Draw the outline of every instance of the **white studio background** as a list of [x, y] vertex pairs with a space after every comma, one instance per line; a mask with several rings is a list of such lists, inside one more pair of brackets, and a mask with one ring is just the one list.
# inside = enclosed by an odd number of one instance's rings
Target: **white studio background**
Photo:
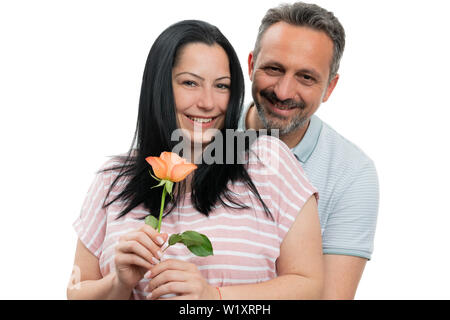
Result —
[[[279, 0], [239, 1], [42, 1], [0, 0], [0, 80], [1, 194], [2, 212], [0, 226], [0, 299], [66, 299], [65, 290], [71, 273], [77, 237], [72, 227], [95, 172], [108, 156], [126, 151], [130, 146], [135, 127], [142, 72], [149, 49], [158, 34], [170, 24], [183, 19], [202, 19], [217, 25], [228, 38], [238, 53], [245, 73], [248, 52], [252, 49], [260, 20], [267, 9], [280, 4]], [[334, 12], [344, 25], [347, 35], [347, 44], [340, 70], [340, 81], [329, 101], [317, 113], [340, 133], [358, 145], [375, 161], [380, 179], [381, 197], [374, 253], [366, 268], [357, 293], [356, 299], [448, 299], [450, 260], [448, 253], [450, 214], [447, 202], [450, 158], [447, 137], [450, 105], [447, 98], [450, 72], [448, 38], [450, 23], [447, 17], [448, 1], [330, 1], [317, 0], [316, 3]], [[247, 102], [250, 98], [250, 84], [247, 80]]]

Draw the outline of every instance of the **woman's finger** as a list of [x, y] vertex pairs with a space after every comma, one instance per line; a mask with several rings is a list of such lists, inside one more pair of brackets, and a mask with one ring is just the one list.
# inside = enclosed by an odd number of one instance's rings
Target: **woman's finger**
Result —
[[149, 263], [149, 262], [135, 254], [130, 254], [124, 253], [115, 256], [114, 261], [117, 268], [121, 268], [121, 267], [133, 265], [136, 266], [141, 267], [147, 270], [151, 268], [152, 268], [153, 265]]
[[189, 274], [184, 271], [174, 270], [167, 270], [153, 277], [152, 278], [144, 290], [148, 292], [152, 291], [158, 287], [169, 282], [184, 282], [188, 280], [189, 278]]
[[191, 263], [185, 261], [173, 259], [169, 259], [164, 261], [163, 261], [156, 265], [152, 267], [151, 272], [151, 277], [154, 278], [161, 273], [168, 270], [177, 270], [182, 271], [193, 272], [197, 270], [195, 265]]
[[190, 295], [176, 295], [165, 298], [159, 298], [157, 299], [163, 301], [170, 300], [195, 300], [194, 296]]
[[116, 247], [116, 254], [124, 253], [133, 254], [134, 254], [144, 259], [153, 265], [159, 263], [159, 260], [155, 258], [152, 252], [151, 252], [139, 242], [135, 240], [130, 240], [128, 241], [123, 241], [118, 243]]
[[139, 231], [145, 232], [154, 242], [160, 246], [162, 246], [168, 238], [168, 234], [164, 233], [159, 233], [154, 229], [151, 227], [147, 225], [143, 225], [143, 226], [139, 228]]
[[169, 282], [155, 289], [147, 295], [147, 299], [151, 300], [155, 300], [160, 298], [162, 296], [168, 294], [172, 294], [181, 295], [189, 293], [192, 290], [188, 289], [191, 288], [187, 282]]
[[138, 231], [134, 232], [128, 233], [121, 237], [121, 241], [136, 241], [146, 248], [152, 255], [154, 257], [158, 260], [160, 260], [161, 259], [163, 254], [160, 246], [153, 242], [152, 238], [150, 238], [148, 234], [142, 231]]

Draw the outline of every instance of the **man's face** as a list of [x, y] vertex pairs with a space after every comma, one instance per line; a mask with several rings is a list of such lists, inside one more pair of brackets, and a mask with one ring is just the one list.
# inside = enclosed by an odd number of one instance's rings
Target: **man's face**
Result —
[[265, 128], [280, 129], [280, 135], [285, 135], [294, 132], [298, 129], [303, 127], [318, 108], [321, 102], [326, 102], [337, 82], [338, 75], [329, 83], [329, 75], [333, 52], [333, 41], [323, 32], [314, 30], [310, 28], [295, 26], [282, 22], [278, 22], [267, 29], [260, 42], [260, 50], [255, 61], [252, 52], [249, 57], [249, 73], [252, 84], [252, 95], [258, 112], [259, 118]]

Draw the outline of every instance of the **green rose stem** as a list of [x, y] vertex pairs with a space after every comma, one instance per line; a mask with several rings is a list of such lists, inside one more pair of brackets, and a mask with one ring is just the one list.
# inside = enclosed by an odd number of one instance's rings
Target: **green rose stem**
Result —
[[[199, 256], [205, 257], [213, 254], [213, 250], [212, 245], [210, 241], [206, 235], [201, 234], [197, 232], [188, 230], [180, 234], [173, 234], [169, 237], [168, 241], [168, 245], [163, 251], [163, 252], [173, 245], [177, 243], [181, 243], [185, 245], [194, 255]], [[145, 223], [155, 229], [160, 233], [165, 202], [166, 194], [169, 194], [172, 198], [172, 192], [174, 184], [171, 180], [165, 179], [160, 179], [153, 176], [150, 171], [150, 175], [158, 181], [159, 181], [159, 184], [152, 187], [152, 188], [159, 187], [163, 186], [163, 193], [162, 193], [160, 210], [159, 219], [158, 219], [150, 214], [145, 219]]]
[[163, 187], [163, 191], [161, 201], [160, 213], [159, 218], [157, 231], [160, 233], [162, 218], [164, 208], [166, 193], [166, 189], [167, 188]]

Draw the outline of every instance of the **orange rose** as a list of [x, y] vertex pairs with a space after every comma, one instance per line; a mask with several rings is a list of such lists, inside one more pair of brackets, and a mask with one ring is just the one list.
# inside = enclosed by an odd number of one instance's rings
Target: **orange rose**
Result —
[[173, 182], [178, 182], [184, 180], [191, 172], [197, 168], [197, 166], [188, 162], [186, 159], [179, 157], [176, 153], [168, 152], [162, 152], [160, 157], [147, 157], [146, 160], [151, 166], [155, 174], [159, 179], [172, 181]]
[[197, 166], [188, 162], [174, 153], [170, 152], [162, 152], [159, 158], [150, 156], [145, 159], [151, 166], [156, 176], [155, 179], [160, 183], [152, 187], [153, 188], [162, 186], [163, 188], [159, 219], [158, 221], [150, 215], [146, 218], [145, 223], [157, 228], [157, 231], [160, 232], [162, 216], [163, 212], [166, 194], [172, 195], [172, 191], [174, 183], [184, 180], [191, 172], [197, 168]]
[[[172, 190], [174, 183], [184, 180], [197, 166], [188, 162], [174, 153], [170, 152], [162, 152], [159, 158], [150, 156], [145, 159], [151, 166], [156, 177], [153, 177], [160, 182], [151, 188], [163, 187], [159, 217], [159, 221], [152, 215], [148, 215], [145, 219], [145, 224], [149, 225], [160, 232], [166, 194], [172, 194]], [[213, 255], [213, 250], [212, 245], [207, 236], [194, 231], [189, 230], [179, 234], [175, 234], [171, 235], [168, 242], [170, 246], [178, 243], [182, 243], [194, 254], [198, 256], [204, 256]]]

